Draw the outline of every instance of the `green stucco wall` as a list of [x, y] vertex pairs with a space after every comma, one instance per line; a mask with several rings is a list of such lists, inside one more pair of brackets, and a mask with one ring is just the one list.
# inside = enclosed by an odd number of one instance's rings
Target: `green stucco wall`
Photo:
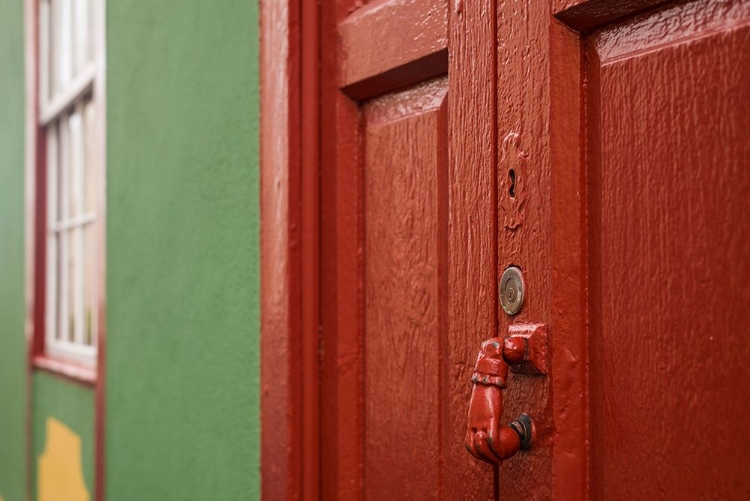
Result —
[[[49, 437], [46, 436], [46, 423], [48, 418], [54, 418], [61, 422], [81, 439], [81, 465], [87, 490], [93, 499], [94, 486], [94, 394], [91, 389], [43, 372], [37, 372], [34, 376], [33, 418], [34, 430], [33, 440], [34, 460], [34, 475], [33, 484], [35, 493], [38, 487], [37, 475], [38, 461], [48, 444]], [[33, 499], [37, 499], [36, 493]]]
[[26, 409], [26, 355], [24, 335], [24, 146], [24, 61], [23, 0], [0, 0], [0, 496], [7, 501], [21, 501], [25, 499]]
[[107, 231], [108, 287], [106, 476], [108, 501], [208, 499], [256, 499], [259, 495], [259, 224], [258, 155], [258, 23], [256, 2], [235, 0], [168, 2], [148, 0], [108, 1], [107, 24], [107, 163]]

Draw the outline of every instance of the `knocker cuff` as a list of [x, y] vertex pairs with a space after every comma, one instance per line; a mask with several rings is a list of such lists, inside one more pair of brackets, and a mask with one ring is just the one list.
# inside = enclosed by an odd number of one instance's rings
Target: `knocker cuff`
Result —
[[502, 359], [480, 358], [476, 362], [475, 371], [471, 378], [471, 382], [475, 384], [494, 385], [504, 389], [507, 384], [508, 366]]

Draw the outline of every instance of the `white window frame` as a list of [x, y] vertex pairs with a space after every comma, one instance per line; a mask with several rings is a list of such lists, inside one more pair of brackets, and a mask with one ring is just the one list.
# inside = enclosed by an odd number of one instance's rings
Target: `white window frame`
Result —
[[[35, 366], [90, 380], [95, 378], [105, 326], [105, 183], [106, 135], [105, 80], [105, 0], [26, 0], [27, 139], [26, 143], [27, 273], [27, 335], [31, 340], [31, 356]], [[57, 326], [57, 308], [68, 312], [68, 301], [72, 302], [77, 322], [71, 335], [67, 334], [68, 320]], [[69, 197], [79, 212], [66, 218], [67, 202], [62, 214], [56, 214], [58, 185], [64, 200]], [[92, 170], [95, 184], [85, 213], [83, 207], [86, 194], [84, 187], [84, 168]], [[72, 242], [75, 259], [73, 270], [82, 270], [69, 278], [65, 256], [68, 239]], [[91, 312], [85, 313], [84, 290], [90, 291]], [[88, 289], [84, 289], [84, 271], [88, 267]], [[86, 339], [84, 333], [88, 322], [92, 338]], [[84, 228], [91, 237], [90, 244], [84, 240]], [[61, 242], [59, 257], [56, 244], [58, 238]], [[74, 28], [86, 25], [89, 31]], [[58, 278], [66, 288], [58, 288]], [[61, 152], [57, 149], [67, 147], [70, 151]]]

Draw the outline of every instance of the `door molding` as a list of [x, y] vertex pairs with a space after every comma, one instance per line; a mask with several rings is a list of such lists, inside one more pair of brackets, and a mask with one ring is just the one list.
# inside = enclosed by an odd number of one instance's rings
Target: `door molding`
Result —
[[318, 123], [318, 6], [314, 0], [263, 0], [261, 4], [260, 20], [261, 36], [260, 62], [261, 126], [260, 135], [261, 163], [261, 469], [262, 495], [264, 499], [317, 499], [319, 490], [318, 419], [318, 192], [319, 152]]

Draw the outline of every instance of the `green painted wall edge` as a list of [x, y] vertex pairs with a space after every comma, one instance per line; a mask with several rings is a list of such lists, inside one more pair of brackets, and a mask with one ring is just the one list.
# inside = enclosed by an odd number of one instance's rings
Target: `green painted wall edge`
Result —
[[23, 501], [26, 497], [26, 347], [24, 335], [25, 312], [24, 277], [24, 136], [25, 111], [24, 104], [24, 21], [22, 0], [1, 0], [0, 5], [0, 495], [6, 501]]
[[106, 491], [108, 501], [140, 499], [254, 499], [259, 497], [259, 344], [258, 17], [257, 3], [226, 0], [178, 3], [144, 0], [109, 1], [107, 7], [107, 291], [108, 311], [107, 354]]

